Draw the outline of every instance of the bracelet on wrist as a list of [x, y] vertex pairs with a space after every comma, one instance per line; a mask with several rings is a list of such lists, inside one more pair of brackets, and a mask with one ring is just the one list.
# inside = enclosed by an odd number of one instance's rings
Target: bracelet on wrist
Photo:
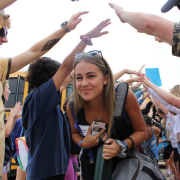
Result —
[[61, 26], [66, 32], [70, 32], [70, 30], [66, 27], [67, 21], [66, 21], [62, 23]]
[[125, 145], [124, 142], [126, 141], [115, 140], [118, 145], [120, 146], [121, 150], [121, 151], [117, 156], [121, 158], [122, 158], [126, 157], [127, 149], [126, 144], [127, 146], [127, 142]]
[[80, 148], [85, 149], [86, 149], [83, 144], [83, 140], [79, 142], [78, 145]]
[[93, 45], [91, 40], [92, 39], [87, 36], [83, 35], [81, 35], [80, 38], [82, 41], [86, 42], [86, 44], [91, 46], [92, 45]]
[[73, 76], [72, 78], [71, 74], [69, 74], [70, 77], [73, 81]]

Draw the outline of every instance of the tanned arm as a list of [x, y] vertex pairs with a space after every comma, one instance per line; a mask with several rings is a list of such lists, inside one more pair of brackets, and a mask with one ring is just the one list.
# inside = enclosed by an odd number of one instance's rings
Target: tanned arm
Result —
[[10, 114], [5, 125], [5, 137], [8, 137], [12, 131], [14, 127], [15, 123], [17, 119], [17, 114], [18, 114], [22, 111], [22, 107], [20, 102], [16, 103], [16, 104]]
[[16, 1], [17, 0], [0, 0], [0, 11], [7, 7]]
[[151, 35], [161, 39], [162, 40], [166, 42], [170, 45], [172, 45], [173, 36], [174, 22], [168, 20], [158, 16], [150, 14], [135, 12], [130, 12], [126, 11], [121, 7], [115, 4], [111, 3], [110, 2], [110, 7], [113, 8], [116, 14], [119, 18], [121, 22], [130, 24], [132, 27], [141, 32], [143, 32], [149, 35]]
[[158, 96], [169, 104], [176, 107], [180, 109], [180, 98], [178, 98], [170, 93], [160, 88], [148, 80], [147, 77], [145, 77], [141, 76], [141, 79], [144, 84], [152, 89]]
[[[40, 57], [46, 53], [56, 44], [63, 38], [66, 33], [66, 31], [62, 28], [61, 28], [46, 38], [39, 42], [33, 46], [28, 50], [21, 54], [17, 56], [12, 58], [11, 62], [11, 66], [10, 73], [16, 72], [17, 71], [35, 60], [39, 59]], [[72, 16], [71, 18], [66, 25], [69, 30], [71, 30], [75, 29], [77, 25], [81, 22], [82, 19], [80, 18], [79, 17], [84, 14], [86, 14], [89, 12], [85, 11], [84, 12], [80, 12]]]
[[[133, 91], [129, 91], [127, 97], [125, 107], [125, 109], [130, 119], [131, 123], [132, 126], [134, 131], [130, 137], [134, 140], [135, 146], [139, 145], [147, 139], [147, 134], [144, 121], [142, 115], [138, 102], [135, 96], [132, 92]], [[131, 140], [127, 139], [125, 140], [128, 145], [128, 148], [130, 148], [132, 147], [132, 143]]]
[[[80, 42], [75, 48], [64, 60], [58, 71], [56, 73], [53, 78], [55, 85], [57, 90], [62, 86], [64, 81], [71, 72], [73, 69], [74, 55], [79, 52], [83, 52], [85, 48], [87, 45], [85, 41], [80, 41]], [[103, 28], [104, 28], [110, 24], [110, 19], [108, 19], [102, 22], [92, 30], [86, 34], [86, 36], [92, 38], [96, 38], [108, 33], [107, 31], [103, 32], [101, 32]]]

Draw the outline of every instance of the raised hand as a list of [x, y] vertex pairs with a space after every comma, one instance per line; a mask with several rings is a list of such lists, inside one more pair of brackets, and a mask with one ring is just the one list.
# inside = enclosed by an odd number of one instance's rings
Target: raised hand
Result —
[[125, 22], [122, 18], [121, 14], [122, 14], [123, 11], [124, 13], [124, 9], [121, 7], [113, 3], [109, 3], [109, 5], [113, 10], [114, 8], [114, 10], [116, 14], [119, 18], [122, 23], [126, 23]]
[[66, 26], [68, 28], [66, 29], [73, 30], [77, 27], [76, 26], [83, 20], [79, 17], [82, 15], [89, 13], [88, 11], [81, 11], [83, 12], [79, 12], [73, 15], [68, 22]]
[[142, 69], [146, 66], [144, 65], [138, 70], [138, 74], [142, 74]]
[[145, 84], [143, 83], [142, 83], [144, 88], [147, 90], [145, 91], [147, 91], [149, 87]]
[[[22, 110], [22, 105], [21, 104], [19, 101], [18, 103], [15, 104], [14, 108], [11, 110], [11, 115], [13, 115], [14, 117], [17, 117], [20, 116], [21, 114], [20, 114]], [[20, 114], [20, 115], [19, 115]], [[18, 115], [18, 116], [17, 116]]]
[[137, 88], [141, 86], [141, 82], [136, 83], [133, 87], [136, 88]]
[[142, 82], [144, 86], [151, 87], [152, 83], [151, 83], [150, 79], [145, 76], [141, 75], [138, 76], [140, 77]]
[[111, 24], [110, 19], [106, 19], [108, 20], [103, 21], [99, 24], [93, 29], [91, 31], [86, 34], [86, 36], [88, 36], [90, 38], [96, 38], [109, 33], [108, 31], [101, 32], [104, 28], [110, 24]]
[[144, 101], [147, 97], [150, 97], [150, 93], [146, 92], [148, 93], [144, 93], [143, 97]]
[[141, 82], [142, 81], [141, 78], [142, 77], [136, 76], [133, 78], [132, 77], [134, 83], [135, 82]]
[[99, 143], [99, 138], [104, 134], [102, 141], [105, 142], [107, 138], [107, 133], [105, 133], [106, 129], [107, 128], [102, 129], [96, 136], [93, 136], [91, 133], [92, 129], [92, 125], [91, 125], [88, 130], [86, 135], [83, 141], [83, 146], [86, 148], [90, 148], [98, 145]]
[[[126, 74], [129, 74], [133, 76], [133, 74], [138, 75], [137, 71], [136, 70], [126, 69]], [[130, 77], [131, 79], [131, 76]]]

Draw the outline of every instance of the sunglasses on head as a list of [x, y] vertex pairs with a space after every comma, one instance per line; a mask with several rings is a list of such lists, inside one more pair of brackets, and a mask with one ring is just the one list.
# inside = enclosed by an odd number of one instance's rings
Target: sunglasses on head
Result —
[[88, 54], [90, 56], [94, 56], [98, 54], [100, 54], [101, 58], [102, 56], [102, 61], [103, 61], [106, 67], [107, 67], [105, 61], [101, 52], [102, 51], [96, 50], [92, 50], [94, 51], [84, 52], [80, 52], [75, 54], [75, 58], [82, 58], [84, 54]]
[[7, 32], [8, 34], [7, 29], [3, 28], [5, 27], [0, 26], [0, 37], [5, 38], [3, 37], [7, 36]]

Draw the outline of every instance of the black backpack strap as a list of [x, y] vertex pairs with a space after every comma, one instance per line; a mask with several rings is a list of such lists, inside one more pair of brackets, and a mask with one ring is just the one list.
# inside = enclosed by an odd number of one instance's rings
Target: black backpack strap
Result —
[[150, 175], [153, 180], [163, 180], [161, 178], [157, 177], [151, 169], [145, 166], [142, 168], [142, 171], [146, 172], [149, 176]]
[[[126, 83], [119, 83], [118, 87], [116, 89], [115, 99], [114, 110], [113, 119], [113, 123], [111, 131], [111, 135], [112, 137], [112, 133], [116, 123], [115, 119], [118, 119], [120, 117], [122, 116], [122, 111], [123, 111], [127, 96], [129, 87], [130, 86]], [[117, 118], [115, 117], [119, 117]]]
[[[116, 89], [115, 101], [114, 110], [114, 115], [112, 116], [116, 117], [120, 117], [122, 114], [123, 109], [125, 104], [128, 92], [129, 87], [128, 84], [124, 83], [119, 83], [118, 87]], [[110, 168], [112, 162], [112, 158], [111, 160], [104, 160], [104, 164], [102, 174], [101, 180], [110, 180], [108, 179], [112, 176]], [[113, 118], [113, 123], [111, 131], [111, 135], [112, 137], [112, 133], [116, 123], [114, 120], [117, 118]]]

